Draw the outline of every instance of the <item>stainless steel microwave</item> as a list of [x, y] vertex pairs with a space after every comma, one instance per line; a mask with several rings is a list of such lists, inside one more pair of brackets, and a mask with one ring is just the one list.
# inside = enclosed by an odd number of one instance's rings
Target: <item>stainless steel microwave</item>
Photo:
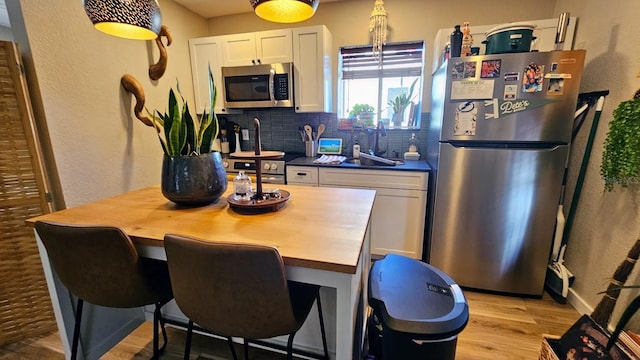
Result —
[[222, 71], [224, 106], [227, 108], [254, 108], [277, 107], [293, 107], [293, 82], [292, 78], [293, 70], [293, 63], [277, 63], [273, 64], [228, 67], [222, 67]]

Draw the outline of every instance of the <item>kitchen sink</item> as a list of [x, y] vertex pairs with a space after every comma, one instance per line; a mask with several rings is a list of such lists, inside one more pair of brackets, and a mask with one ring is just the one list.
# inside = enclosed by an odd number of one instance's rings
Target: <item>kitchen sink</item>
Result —
[[403, 165], [406, 163], [402, 160], [386, 159], [388, 162], [382, 162], [370, 159], [362, 158], [350, 158], [346, 160], [345, 159], [344, 163], [366, 166], [371, 166], [390, 167], [398, 165]]

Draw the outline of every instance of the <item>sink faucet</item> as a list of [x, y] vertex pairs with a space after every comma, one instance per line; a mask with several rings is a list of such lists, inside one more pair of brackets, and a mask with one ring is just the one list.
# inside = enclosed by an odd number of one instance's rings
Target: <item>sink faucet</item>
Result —
[[378, 121], [374, 136], [375, 136], [374, 141], [374, 149], [369, 151], [372, 155], [379, 156], [383, 155], [387, 150], [386, 147], [382, 150], [380, 150], [379, 145], [379, 137], [381, 136], [385, 136], [387, 135], [383, 122], [379, 121]]

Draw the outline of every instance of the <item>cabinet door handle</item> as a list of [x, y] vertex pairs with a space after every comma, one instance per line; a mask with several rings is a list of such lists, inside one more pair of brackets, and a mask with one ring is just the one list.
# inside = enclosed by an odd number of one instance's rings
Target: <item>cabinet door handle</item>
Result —
[[252, 60], [252, 64], [255, 65], [256, 63], [256, 62], [253, 58]]
[[306, 176], [307, 174], [306, 173], [298, 172], [297, 175], [300, 176]]
[[261, 60], [259, 59], [257, 59], [257, 63], [260, 64], [261, 64]]

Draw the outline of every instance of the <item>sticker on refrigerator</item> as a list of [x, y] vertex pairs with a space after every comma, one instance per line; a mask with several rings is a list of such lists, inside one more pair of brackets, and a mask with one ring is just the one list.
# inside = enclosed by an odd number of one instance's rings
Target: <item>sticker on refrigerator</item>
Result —
[[499, 78], [500, 74], [501, 64], [501, 60], [499, 59], [497, 60], [482, 60], [481, 78]]
[[451, 76], [453, 80], [461, 80], [471, 78], [476, 78], [476, 62], [457, 62], [453, 64], [451, 71]]
[[518, 81], [519, 79], [519, 73], [517, 72], [509, 72], [504, 74], [504, 81]]
[[551, 78], [549, 81], [549, 85], [547, 90], [547, 94], [552, 95], [561, 95], [563, 94], [564, 86], [564, 81], [566, 81], [562, 78]]
[[457, 106], [456, 111], [454, 122], [454, 135], [458, 136], [467, 135], [475, 135], [476, 131], [476, 124], [477, 114], [478, 110], [473, 102], [469, 101], [461, 103]]
[[483, 99], [489, 99], [493, 97], [495, 80], [465, 80], [463, 81], [455, 81], [451, 82], [451, 100], [460, 100]]
[[509, 84], [504, 86], [504, 94], [503, 99], [506, 100], [514, 100], [516, 99], [518, 86], [517, 84]]
[[496, 119], [500, 117], [534, 109], [558, 102], [560, 100], [550, 99], [532, 99], [510, 100], [501, 100], [497, 98], [484, 101], [485, 111], [485, 119]]
[[464, 78], [475, 78], [476, 76], [476, 62], [465, 62], [464, 65]]
[[539, 92], [543, 91], [542, 85], [544, 77], [544, 65], [538, 65], [532, 62], [525, 68], [523, 75], [522, 92], [529, 93]]

